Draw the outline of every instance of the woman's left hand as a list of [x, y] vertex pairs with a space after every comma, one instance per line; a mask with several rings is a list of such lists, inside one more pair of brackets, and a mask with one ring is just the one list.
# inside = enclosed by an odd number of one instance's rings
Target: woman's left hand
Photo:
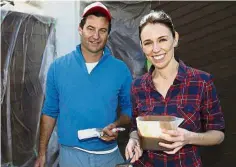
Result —
[[181, 128], [177, 128], [176, 130], [162, 130], [163, 134], [160, 137], [160, 138], [170, 142], [173, 144], [166, 144], [162, 142], [159, 142], [159, 145], [163, 147], [165, 147], [171, 149], [171, 151], [163, 151], [166, 152], [168, 154], [174, 154], [180, 150], [183, 146], [189, 144], [190, 142], [190, 137], [192, 132], [189, 131], [185, 129]]

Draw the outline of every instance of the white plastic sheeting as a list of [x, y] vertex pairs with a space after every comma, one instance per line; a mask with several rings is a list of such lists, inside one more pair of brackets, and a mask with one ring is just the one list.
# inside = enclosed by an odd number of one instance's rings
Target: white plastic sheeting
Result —
[[44, 99], [44, 89], [45, 79], [48, 67], [56, 56], [55, 39], [55, 26], [53, 18], [29, 14], [22, 13], [14, 11], [9, 11], [1, 9], [1, 141], [1, 150], [2, 166], [31, 166], [34, 162], [37, 151], [38, 131], [39, 122], [42, 104]]

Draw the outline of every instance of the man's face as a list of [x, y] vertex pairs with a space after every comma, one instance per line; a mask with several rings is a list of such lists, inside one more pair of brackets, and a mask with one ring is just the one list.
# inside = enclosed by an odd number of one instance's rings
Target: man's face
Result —
[[81, 36], [81, 44], [83, 48], [84, 49], [90, 53], [98, 53], [102, 51], [107, 41], [108, 37], [108, 29], [109, 23], [106, 17], [97, 17], [94, 15], [89, 15], [83, 28], [79, 27], [79, 32]]

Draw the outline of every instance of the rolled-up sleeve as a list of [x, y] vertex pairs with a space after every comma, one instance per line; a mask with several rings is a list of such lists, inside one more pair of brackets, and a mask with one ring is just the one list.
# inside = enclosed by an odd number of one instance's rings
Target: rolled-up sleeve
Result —
[[215, 85], [214, 84], [211, 76], [209, 81], [205, 84], [205, 89], [203, 101], [202, 118], [203, 123], [203, 127], [204, 131], [213, 130], [224, 130], [225, 128], [225, 122], [219, 99], [218, 98]]
[[59, 113], [59, 103], [58, 90], [56, 86], [55, 67], [55, 62], [50, 65], [47, 75], [46, 84], [46, 91], [44, 105], [43, 104], [42, 114], [55, 118], [57, 118], [57, 117]]

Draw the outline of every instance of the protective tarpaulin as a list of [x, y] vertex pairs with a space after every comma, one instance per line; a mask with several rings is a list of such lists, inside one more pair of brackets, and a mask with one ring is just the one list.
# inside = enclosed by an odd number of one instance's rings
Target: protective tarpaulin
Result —
[[37, 152], [36, 149], [38, 141], [38, 131], [41, 109], [44, 98], [44, 88], [46, 75], [48, 67], [56, 56], [55, 39], [55, 21], [53, 18], [28, 14], [4, 10], [1, 9], [1, 160], [2, 166], [33, 166]]

